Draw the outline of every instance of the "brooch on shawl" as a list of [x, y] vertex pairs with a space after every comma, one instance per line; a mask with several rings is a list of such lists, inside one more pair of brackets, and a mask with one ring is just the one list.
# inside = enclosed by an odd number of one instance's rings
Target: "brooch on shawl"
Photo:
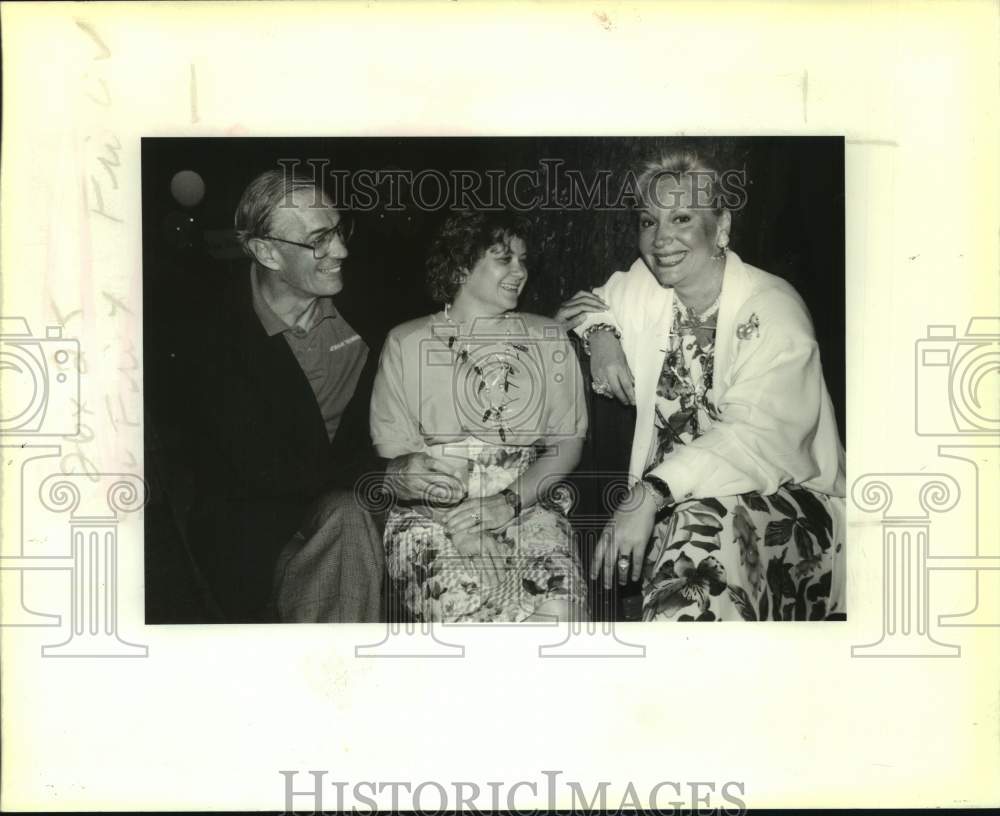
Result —
[[736, 334], [739, 339], [749, 339], [753, 337], [759, 337], [759, 320], [756, 314], [752, 313], [746, 322], [737, 326]]

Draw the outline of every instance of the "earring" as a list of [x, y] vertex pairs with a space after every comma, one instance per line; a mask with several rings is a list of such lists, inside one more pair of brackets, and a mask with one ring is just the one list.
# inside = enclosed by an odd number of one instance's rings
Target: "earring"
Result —
[[729, 236], [727, 231], [721, 231], [717, 241], [717, 251], [712, 257], [715, 259], [721, 259], [725, 257], [729, 241]]

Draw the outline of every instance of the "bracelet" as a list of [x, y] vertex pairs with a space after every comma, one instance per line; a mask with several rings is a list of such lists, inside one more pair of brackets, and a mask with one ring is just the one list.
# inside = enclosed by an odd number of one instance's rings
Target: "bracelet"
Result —
[[502, 496], [513, 511], [513, 519], [520, 515], [522, 508], [522, 501], [520, 495], [510, 488], [506, 488], [498, 494]]
[[657, 513], [669, 505], [673, 503], [673, 498], [668, 485], [661, 479], [652, 475], [645, 475], [641, 481], [641, 483], [648, 494], [653, 497], [656, 507]]
[[587, 327], [581, 335], [582, 345], [583, 349], [587, 356], [591, 356], [590, 340], [590, 336], [597, 331], [611, 331], [617, 339], [621, 339], [621, 333], [617, 328], [610, 324], [606, 323], [598, 323]]

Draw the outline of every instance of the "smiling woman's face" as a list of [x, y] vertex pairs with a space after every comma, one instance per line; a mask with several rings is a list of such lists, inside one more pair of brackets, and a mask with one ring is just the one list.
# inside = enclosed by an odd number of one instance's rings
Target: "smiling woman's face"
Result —
[[516, 236], [487, 250], [469, 272], [456, 297], [456, 303], [462, 300], [482, 314], [501, 314], [515, 308], [528, 276], [526, 261], [527, 252], [525, 242]]
[[664, 176], [656, 181], [655, 190], [651, 189], [647, 206], [640, 212], [638, 239], [640, 255], [661, 286], [679, 288], [697, 288], [703, 279], [713, 268], [712, 256], [716, 253], [718, 236], [721, 227], [720, 220], [709, 207], [695, 207], [694, 182], [690, 176]]

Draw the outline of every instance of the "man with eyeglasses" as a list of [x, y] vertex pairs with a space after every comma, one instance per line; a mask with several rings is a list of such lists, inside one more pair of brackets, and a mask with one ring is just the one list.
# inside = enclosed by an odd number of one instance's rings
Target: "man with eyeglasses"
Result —
[[260, 174], [244, 191], [235, 214], [236, 235], [250, 261], [249, 268], [225, 283], [222, 298], [208, 297], [204, 334], [195, 363], [203, 425], [199, 471], [204, 488], [191, 522], [194, 555], [227, 621], [363, 622], [380, 620], [383, 559], [381, 535], [351, 490], [357, 478], [374, 466], [367, 426], [368, 400], [377, 356], [337, 308], [331, 297], [341, 292], [352, 226], [346, 213], [336, 208], [312, 179], [299, 179], [278, 169]]

